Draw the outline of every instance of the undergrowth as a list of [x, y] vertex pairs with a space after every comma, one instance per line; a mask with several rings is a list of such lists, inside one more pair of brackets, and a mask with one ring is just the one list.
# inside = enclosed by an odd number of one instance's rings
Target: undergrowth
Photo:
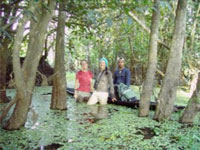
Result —
[[[92, 107], [88, 107], [85, 103], [76, 103], [73, 97], [68, 96], [67, 101], [67, 111], [62, 111], [62, 112], [49, 109], [50, 105], [50, 99], [51, 95], [42, 95], [51, 92], [51, 87], [37, 87], [33, 96], [33, 100], [32, 107], [38, 115], [34, 116], [30, 111], [28, 119], [24, 127], [16, 131], [7, 131], [0, 128], [0, 150], [25, 150], [48, 149], [56, 145], [57, 149], [64, 150], [72, 149], [79, 150], [86, 150], [95, 149], [102, 150], [112, 149], [131, 150], [129, 149], [138, 150], [198, 150], [200, 146], [200, 139], [199, 114], [193, 126], [187, 126], [179, 123], [178, 120], [181, 113], [173, 113], [172, 120], [161, 123], [152, 120], [154, 112], [151, 110], [149, 118], [140, 118], [137, 116], [138, 110], [133, 109], [122, 106], [108, 105], [103, 107], [96, 105]], [[8, 90], [8, 95], [14, 96], [14, 90]], [[151, 131], [152, 137], [146, 139], [145, 136], [151, 133], [147, 131]]]

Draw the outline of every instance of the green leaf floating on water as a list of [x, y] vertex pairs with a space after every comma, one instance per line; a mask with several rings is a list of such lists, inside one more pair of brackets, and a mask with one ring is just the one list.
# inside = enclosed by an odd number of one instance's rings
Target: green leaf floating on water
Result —
[[[178, 123], [178, 114], [173, 114], [174, 121], [168, 121], [162, 124], [152, 120], [153, 112], [150, 112], [150, 118], [138, 118], [138, 110], [133, 109], [121, 106], [112, 105], [108, 105], [104, 107], [101, 107], [97, 105], [91, 108], [84, 103], [76, 103], [73, 97], [68, 96], [67, 101], [67, 111], [57, 111], [49, 109], [50, 103], [51, 95], [43, 95], [51, 92], [51, 87], [36, 87], [33, 97], [32, 107], [38, 115], [35, 122], [33, 121], [32, 112], [29, 113], [27, 122], [24, 128], [16, 131], [6, 131], [0, 128], [0, 149], [7, 150], [14, 150], [29, 149], [34, 150], [55, 148], [60, 150], [73, 149], [126, 149], [150, 150], [177, 149], [197, 149], [200, 147], [199, 136], [199, 119], [195, 120], [195, 125], [192, 127], [186, 127]], [[15, 90], [9, 89], [7, 92], [9, 96], [14, 96]], [[142, 130], [148, 128], [152, 135], [150, 139], [143, 138], [148, 135], [148, 130]], [[96, 115], [95, 112], [99, 112]]]

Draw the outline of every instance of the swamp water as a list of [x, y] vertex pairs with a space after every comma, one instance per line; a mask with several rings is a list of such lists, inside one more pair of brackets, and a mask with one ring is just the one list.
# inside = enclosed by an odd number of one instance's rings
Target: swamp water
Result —
[[[181, 136], [190, 137], [195, 134], [196, 137], [199, 130], [198, 126], [190, 129], [186, 129], [187, 133], [182, 133], [178, 131], [178, 129], [185, 130], [185, 128], [181, 129], [181, 124], [174, 122], [162, 124], [152, 120], [153, 113], [152, 111], [149, 118], [137, 118], [137, 110], [125, 107], [113, 105], [99, 106], [101, 105], [88, 106], [84, 103], [76, 103], [73, 97], [68, 95], [67, 102], [67, 111], [63, 111], [49, 110], [51, 95], [45, 94], [51, 92], [51, 87], [37, 87], [33, 96], [32, 109], [28, 115], [28, 119], [24, 127], [16, 131], [6, 131], [0, 128], [0, 150], [57, 150], [55, 149], [64, 150], [76, 150], [83, 149], [87, 150], [92, 149], [124, 149], [122, 150], [137, 149], [146, 150], [173, 148], [180, 147], [178, 140], [172, 143], [170, 139], [178, 138]], [[14, 90], [11, 89], [7, 91], [12, 98], [14, 95]], [[177, 134], [181, 134], [178, 137]]]

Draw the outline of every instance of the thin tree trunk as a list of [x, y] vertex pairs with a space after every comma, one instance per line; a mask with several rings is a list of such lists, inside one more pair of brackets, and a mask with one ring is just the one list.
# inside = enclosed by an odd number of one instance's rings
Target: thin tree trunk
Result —
[[185, 123], [193, 123], [193, 122], [195, 118], [195, 117], [200, 109], [200, 71], [198, 74], [198, 80], [196, 86], [196, 90], [194, 91], [192, 96], [188, 103], [188, 104], [183, 113], [180, 119], [180, 122]]
[[140, 103], [139, 110], [139, 116], [141, 117], [145, 117], [149, 115], [149, 107], [153, 89], [154, 79], [155, 74], [156, 70], [157, 60], [157, 56], [158, 34], [160, 18], [160, 9], [159, 11], [160, 0], [155, 0], [154, 3], [154, 9], [152, 19], [151, 31], [150, 42], [149, 52], [148, 65], [146, 75], [143, 86], [142, 90]]
[[[11, 41], [7, 36], [2, 34], [1, 36], [0, 34], [0, 42], [1, 40], [0, 47], [0, 103], [5, 103], [9, 102], [9, 100], [6, 95], [6, 71], [8, 60], [7, 62], [9, 55], [9, 45], [11, 42]], [[13, 22], [12, 23], [10, 22], [9, 21], [11, 17], [15, 17], [15, 11], [10, 7], [9, 7], [4, 10], [5, 11], [0, 12], [0, 25], [2, 29], [6, 31], [7, 29], [10, 30], [11, 30]], [[8, 31], [8, 33], [11, 37], [13, 35]]]
[[3, 43], [0, 48], [0, 103], [5, 103], [9, 102], [9, 100], [6, 95], [6, 75], [7, 59], [6, 50], [8, 50], [4, 48], [6, 47], [7, 49], [8, 45], [9, 44]]
[[135, 65], [136, 63], [135, 64], [136, 60], [134, 53], [134, 49], [133, 46], [131, 42], [132, 40], [131, 41], [131, 36], [128, 35], [128, 41], [130, 49], [131, 54], [131, 58], [130, 61], [132, 65], [130, 70], [131, 72], [131, 74], [132, 72], [134, 76], [135, 75], [134, 72]]
[[[23, 39], [23, 35], [25, 23], [29, 20], [29, 17], [25, 16], [17, 31], [17, 34], [15, 40], [13, 54], [13, 68], [15, 76], [16, 90], [16, 98], [17, 100], [16, 105], [11, 117], [8, 121], [6, 128], [6, 129], [11, 130], [18, 129], [25, 124], [27, 117], [32, 98], [33, 90], [34, 89], [36, 73], [39, 61], [42, 54], [45, 35], [49, 21], [50, 21], [52, 16], [52, 12], [54, 9], [56, 2], [55, 0], [51, 0], [49, 4], [49, 10], [46, 10], [46, 8], [41, 8], [42, 12], [42, 14], [38, 13], [38, 22], [36, 23], [31, 22], [31, 24], [34, 23], [33, 27], [30, 32], [30, 37], [27, 55], [25, 61], [24, 59], [23, 67], [21, 68], [19, 56], [19, 51], [21, 43]], [[36, 7], [36, 6], [32, 4], [30, 10], [33, 12]]]
[[51, 103], [51, 109], [55, 109], [64, 110], [66, 109], [66, 80], [65, 65], [64, 67], [65, 62], [64, 58], [65, 54], [64, 37], [65, 39], [65, 25], [66, 15], [63, 8], [64, 8], [65, 4], [62, 0], [62, 2], [60, 2], [59, 9], [58, 23], [57, 30], [56, 45], [55, 64], [54, 70], [58, 73], [54, 76], [53, 81], [53, 89]]
[[197, 23], [199, 19], [198, 17], [200, 16], [200, 3], [199, 3], [195, 18], [196, 18], [193, 24], [193, 25], [191, 33], [191, 41], [190, 50], [193, 50], [194, 45], [195, 35], [197, 24]]
[[158, 97], [156, 111], [154, 117], [155, 120], [162, 121], [170, 118], [171, 114], [173, 111], [175, 98], [176, 98], [177, 87], [179, 84], [179, 79], [181, 66], [182, 52], [185, 34], [186, 18], [186, 11], [187, 1], [185, 0], [179, 0], [176, 12], [175, 26], [173, 36], [170, 54], [165, 75], [164, 81], [162, 85], [161, 90]]

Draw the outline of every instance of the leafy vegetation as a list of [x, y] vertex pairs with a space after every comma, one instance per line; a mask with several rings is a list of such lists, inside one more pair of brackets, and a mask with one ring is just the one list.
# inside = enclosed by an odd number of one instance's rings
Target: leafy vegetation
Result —
[[[1, 149], [9, 150], [18, 149], [33, 149], [48, 148], [47, 145], [58, 144], [56, 145], [60, 150], [73, 149], [93, 149], [98, 147], [98, 149], [135, 149], [142, 150], [146, 149], [150, 150], [177, 149], [189, 149], [196, 150], [200, 147], [199, 124], [198, 126], [199, 118], [196, 119], [193, 127], [178, 123], [178, 119], [181, 112], [173, 114], [172, 120], [161, 123], [155, 121], [151, 119], [154, 116], [152, 111], [149, 118], [137, 118], [138, 110], [120, 106], [112, 105], [107, 105], [101, 113], [106, 117], [103, 119], [92, 116], [92, 108], [88, 107], [85, 103], [76, 103], [73, 97], [68, 96], [67, 111], [57, 111], [49, 109], [51, 95], [44, 95], [47, 93], [51, 92], [51, 87], [37, 87], [34, 92], [32, 108], [33, 108], [37, 115], [35, 115], [30, 111], [28, 116], [28, 120], [23, 128], [19, 130], [10, 132], [2, 129], [0, 129], [0, 145]], [[11, 89], [7, 91], [9, 96], [13, 96], [15, 91], [16, 90]], [[152, 137], [148, 139], [143, 138], [149, 134], [152, 134]], [[138, 87], [133, 87], [135, 91]], [[142, 129], [147, 128], [146, 131]]]
[[[138, 118], [138, 111], [130, 108], [112, 105], [102, 106], [97, 105], [90, 107], [83, 103], [76, 103], [73, 97], [67, 96], [67, 111], [50, 110], [50, 106], [52, 87], [48, 86], [42, 87], [36, 87], [33, 92], [35, 76], [38, 70], [37, 64], [42, 63], [39, 59], [40, 57], [52, 65], [56, 64], [54, 60], [55, 51], [61, 50], [58, 45], [60, 40], [55, 38], [66, 39], [61, 42], [62, 52], [57, 60], [62, 60], [58, 66], [59, 72], [54, 68], [55, 74], [47, 79], [40, 74], [42, 80], [49, 80], [49, 84], [55, 76], [65, 85], [65, 75], [58, 77], [58, 72], [62, 73], [67, 72], [66, 78], [68, 87], [74, 87], [75, 72], [79, 69], [80, 60], [85, 59], [89, 62], [89, 67], [96, 76], [98, 69], [99, 58], [106, 57], [109, 62], [109, 68], [113, 73], [117, 66], [117, 57], [125, 57], [126, 66], [131, 72], [131, 88], [135, 91], [135, 95], [140, 98], [141, 93], [147, 67], [150, 36], [153, 12], [154, 10], [159, 11], [153, 5], [153, 1], [145, 0], [127, 1], [129, 0], [103, 0], [99, 1], [89, 0], [85, 1], [81, 0], [45, 1], [3, 0], [0, 4], [0, 77], [0, 121], [5, 118], [1, 110], [12, 106], [7, 116], [8, 122], [4, 121], [0, 129], [0, 150], [29, 149], [33, 150], [46, 149], [115, 149], [162, 150], [169, 149], [171, 150], [184, 149], [198, 150], [200, 146], [199, 125], [199, 113], [194, 121], [193, 125], [187, 125], [179, 123], [182, 113], [181, 111], [172, 114], [171, 119], [161, 123], [152, 119], [155, 112], [151, 111], [148, 118]], [[181, 55], [179, 62], [182, 58], [182, 64], [180, 78], [180, 82], [176, 84], [175, 76], [180, 77], [175, 71], [179, 67], [171, 65], [169, 66], [175, 74], [169, 77], [169, 81], [174, 81], [170, 84], [167, 79], [165, 84], [163, 79], [171, 73], [165, 73], [170, 57], [170, 51], [172, 43], [179, 46], [179, 40], [171, 40], [175, 33], [173, 31], [177, 16], [177, 2], [184, 2], [186, 6], [186, 1], [176, 0], [160, 0], [160, 17], [157, 65], [155, 79], [155, 86], [151, 100], [156, 101], [161, 88], [164, 85], [180, 86], [177, 92], [170, 87], [162, 91], [166, 92], [161, 100], [169, 95], [173, 95], [174, 99], [171, 96], [160, 110], [165, 110], [166, 114], [171, 107], [166, 106], [169, 104], [173, 105], [174, 100], [176, 95], [175, 105], [186, 105], [194, 90], [196, 95], [193, 98], [194, 102], [190, 104], [190, 109], [188, 109], [187, 123], [193, 122], [193, 119], [189, 120], [190, 116], [195, 117], [200, 108], [199, 101], [199, 88], [195, 88], [197, 76], [196, 75], [200, 68], [200, 44], [199, 40], [200, 34], [200, 23], [199, 19], [200, 5], [198, 0], [187, 0], [187, 8], [182, 6], [187, 14], [186, 22], [183, 18], [178, 21], [182, 26], [186, 23], [186, 31], [185, 36], [180, 36], [183, 42], [184, 37], [183, 55], [179, 49]], [[13, 83], [18, 93], [13, 89], [6, 90], [9, 76], [15, 77], [15, 83]], [[59, 15], [62, 11], [63, 17], [60, 21], [62, 22], [62, 32], [58, 32]], [[54, 90], [58, 92], [56, 98], [60, 96], [64, 99], [64, 105], [66, 99], [59, 92], [62, 90]], [[4, 104], [10, 100], [5, 95], [16, 98], [8, 104]], [[8, 123], [6, 129], [16, 131], [7, 131], [2, 128], [5, 123]], [[21, 61], [20, 57], [24, 57], [24, 64], [20, 66]], [[62, 59], [65, 55], [66, 62]], [[26, 122], [26, 115], [28, 112], [28, 117]], [[174, 52], [179, 50], [175, 47]], [[66, 71], [61, 65], [66, 67]], [[6, 71], [10, 69], [10, 74]], [[65, 86], [63, 92], [65, 95]], [[11, 106], [16, 103], [18, 105]], [[15, 110], [12, 116], [13, 109]], [[64, 87], [60, 85], [57, 87]]]

